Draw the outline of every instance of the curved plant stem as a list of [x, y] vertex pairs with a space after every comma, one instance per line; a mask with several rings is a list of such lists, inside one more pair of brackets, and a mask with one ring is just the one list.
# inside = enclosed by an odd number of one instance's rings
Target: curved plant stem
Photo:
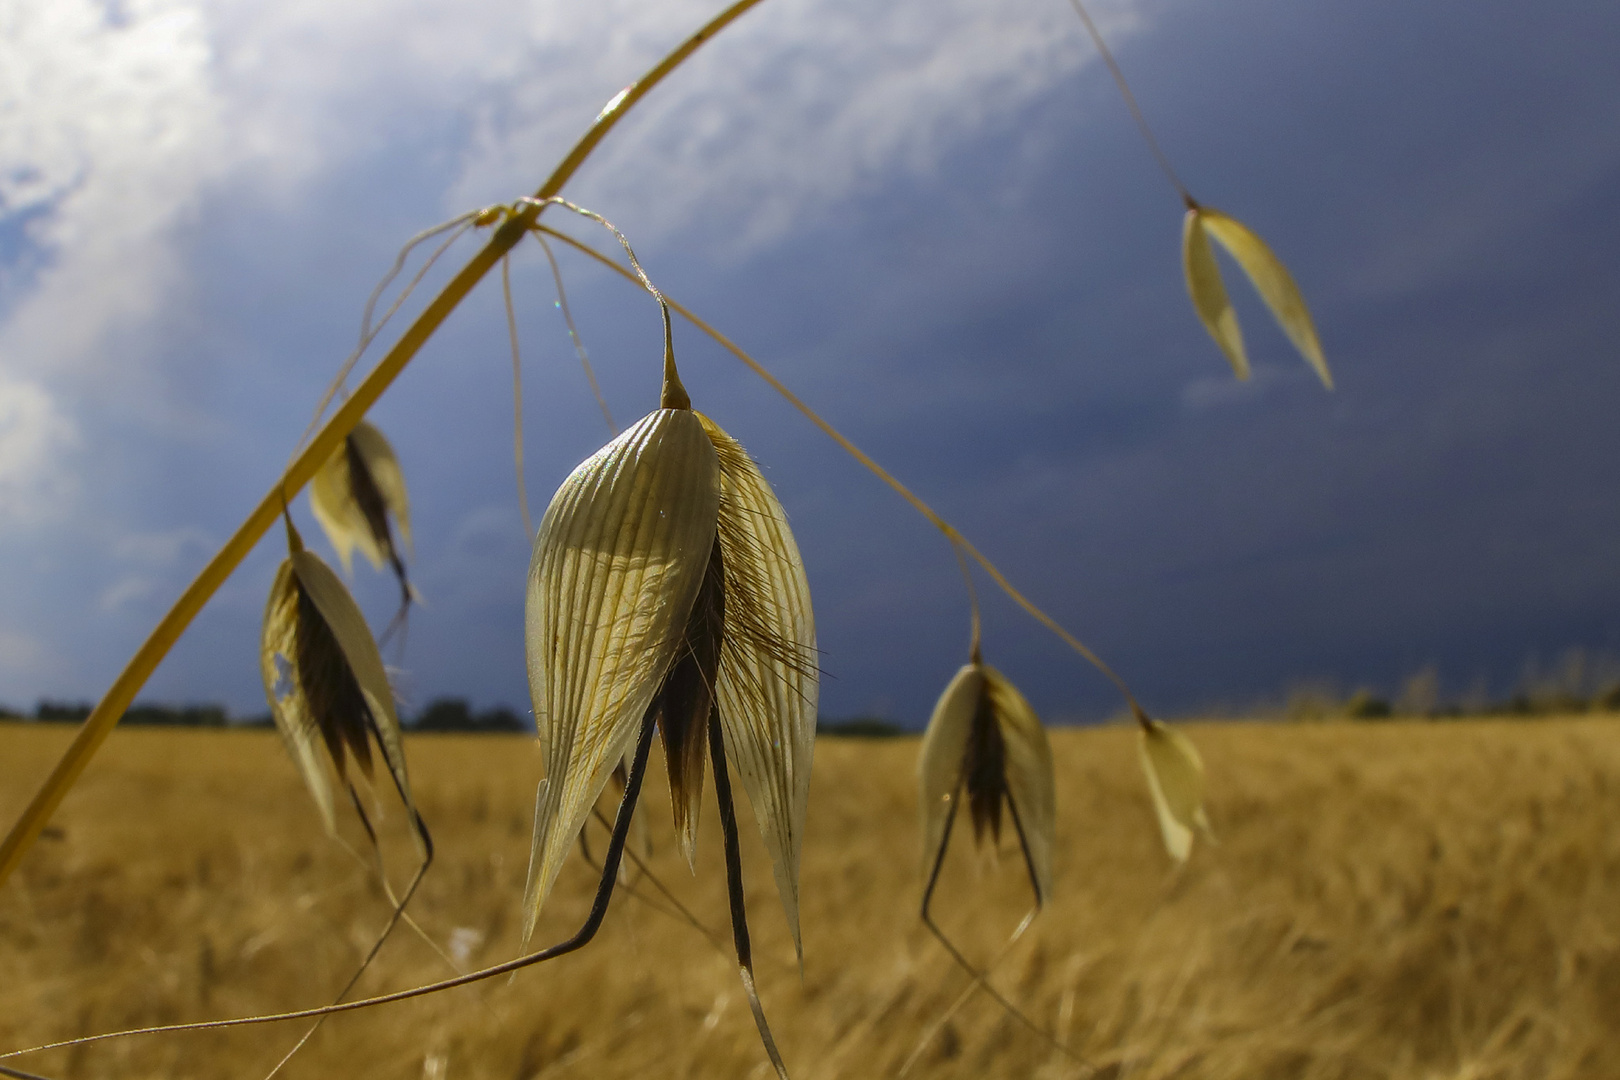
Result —
[[1161, 170], [1176, 190], [1187, 207], [1193, 208], [1198, 205], [1175, 171], [1166, 153], [1162, 150], [1112, 53], [1081, 0], [1069, 0], [1108, 69], [1139, 131]]
[[[1124, 698], [1137, 722], [1144, 727], [1151, 722], [1123, 679], [1093, 651], [1014, 587], [997, 566], [924, 501], [857, 447], [799, 398], [759, 362], [705, 321], [674, 300], [665, 297], [668, 306], [730, 353], [762, 379], [819, 429], [904, 499], [943, 534], [959, 553], [978, 563], [1004, 593], [1111, 681]], [[537, 231], [571, 246], [639, 285], [641, 279], [612, 259], [573, 237], [545, 226], [537, 226]]]
[[[0, 884], [5, 881], [152, 673], [193, 619], [276, 520], [285, 505], [309, 480], [448, 316], [508, 251], [535, 225], [543, 206], [530, 203], [521, 206], [493, 231], [491, 238], [433, 299], [291, 465], [150, 634], [84, 722], [75, 739], [0, 845]], [[718, 32], [762, 0], [736, 0], [636, 81], [609, 101], [594, 123], [533, 196], [539, 202], [554, 198], [609, 132], [640, 99]]]

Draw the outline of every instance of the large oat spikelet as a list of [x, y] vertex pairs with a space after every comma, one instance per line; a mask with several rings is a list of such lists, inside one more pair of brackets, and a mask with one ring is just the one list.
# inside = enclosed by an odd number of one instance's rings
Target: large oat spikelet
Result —
[[1190, 739], [1157, 721], [1149, 720], [1140, 729], [1139, 750], [1166, 848], [1176, 862], [1185, 862], [1191, 851], [1196, 830], [1210, 834], [1210, 826], [1203, 806], [1204, 774], [1201, 758]]
[[266, 608], [261, 639], [261, 671], [272, 716], [330, 832], [336, 832], [332, 777], [347, 785], [350, 756], [368, 778], [373, 771], [369, 737], [376, 741], [392, 779], [413, 818], [417, 818], [408, 780], [396, 707], [376, 643], [362, 615], [338, 576], [316, 555], [307, 551], [289, 518], [286, 523], [290, 553], [277, 570]]
[[695, 840], [710, 713], [717, 709], [728, 760], [749, 795], [796, 944], [799, 940], [797, 874], [808, 792], [818, 688], [813, 620], [802, 562], [779, 503], [743, 447], [695, 411], [677, 386], [660, 410], [649, 414], [576, 468], [555, 494], [538, 530], [529, 573], [526, 610], [526, 649], [532, 700], [547, 776], [538, 807], [525, 906], [525, 940], [591, 807], [650, 713], [656, 719], [665, 746], [677, 832], [689, 860]]
[[975, 828], [975, 840], [982, 842], [986, 830], [999, 841], [1003, 800], [1010, 807], [1039, 905], [1050, 897], [1051, 861], [1055, 829], [1055, 786], [1053, 762], [1048, 738], [1035, 712], [1018, 690], [1000, 672], [976, 659], [959, 670], [937, 702], [924, 737], [918, 768], [925, 874], [932, 874], [948, 838], [946, 829], [959, 800], [965, 797]]
[[394, 571], [407, 602], [411, 595], [402, 555], [390, 525], [389, 514], [407, 551], [411, 542], [409, 502], [401, 468], [390, 443], [374, 425], [362, 420], [313, 477], [310, 487], [310, 507], [342, 563], [345, 574], [352, 575], [352, 553], [356, 548], [380, 571], [386, 561]]
[[1229, 301], [1209, 240], [1212, 236], [1242, 268], [1288, 337], [1329, 390], [1334, 385], [1308, 309], [1289, 271], [1257, 234], [1235, 219], [1211, 208], [1190, 204], [1184, 220], [1183, 243], [1184, 270], [1191, 300], [1206, 329], [1227, 357], [1239, 379], [1248, 379], [1250, 370], [1238, 321]]

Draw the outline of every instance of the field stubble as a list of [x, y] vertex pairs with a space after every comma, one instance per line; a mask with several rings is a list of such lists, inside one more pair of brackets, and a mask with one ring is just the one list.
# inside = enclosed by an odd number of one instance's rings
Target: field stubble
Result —
[[[1096, 1073], [1057, 1053], [978, 994], [940, 1034], [911, 1074], [916, 1077], [1453, 1078], [1620, 1077], [1620, 732], [1610, 720], [1191, 726], [1207, 762], [1216, 845], [1200, 845], [1186, 869], [1174, 871], [1160, 848], [1128, 728], [1056, 731], [1059, 822], [1054, 901], [993, 975], [997, 987], [1085, 1057]], [[10, 1048], [120, 1027], [222, 1017], [322, 1004], [345, 981], [388, 915], [374, 879], [327, 837], [275, 737], [261, 732], [118, 731], [0, 898], [0, 1042]], [[407, 1078], [754, 1077], [769, 1073], [732, 962], [694, 929], [621, 891], [598, 938], [582, 952], [502, 980], [330, 1020], [283, 1075]], [[890, 1077], [967, 982], [916, 920], [919, 885], [913, 739], [821, 740], [802, 871], [805, 966], [801, 982], [758, 836], [745, 827], [743, 852], [764, 1004], [795, 1078]], [[412, 909], [426, 932], [472, 967], [515, 953], [539, 753], [522, 736], [434, 736], [408, 740], [413, 780], [440, 854]], [[42, 1054], [15, 1063], [53, 1077], [261, 1077], [303, 1028], [284, 1025], [138, 1038]], [[935, 914], [970, 956], [990, 957], [1027, 908], [1027, 882], [1012, 848], [998, 862], [972, 855], [968, 831], [958, 830]], [[710, 801], [694, 880], [675, 849], [663, 783], [650, 778], [642, 804], [656, 872], [728, 947], [720, 839]], [[72, 732], [11, 724], [0, 728], [0, 815], [10, 820]], [[447, 976], [447, 963], [402, 927], [360, 984], [364, 994]], [[535, 940], [560, 940], [583, 920], [596, 874], [578, 857], [565, 871]], [[398, 812], [383, 827], [395, 883], [409, 875], [411, 852]]]

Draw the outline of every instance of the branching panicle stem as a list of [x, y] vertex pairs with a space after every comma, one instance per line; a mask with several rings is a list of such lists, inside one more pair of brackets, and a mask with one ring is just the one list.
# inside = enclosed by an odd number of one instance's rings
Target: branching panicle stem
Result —
[[[964, 555], [974, 560], [1013, 601], [1099, 671], [1119, 690], [1135, 720], [1145, 728], [1150, 722], [1146, 711], [1140, 706], [1126, 682], [1093, 651], [1014, 587], [996, 565], [919, 497], [820, 416], [764, 366], [719, 331], [677, 301], [663, 297], [669, 308], [703, 332], [755, 373], [808, 420], [899, 495], [946, 537], [961, 559]], [[641, 282], [637, 276], [591, 246], [543, 224], [536, 229], [547, 236], [558, 239], [633, 282]], [[970, 595], [973, 601], [975, 652], [978, 641], [977, 599], [968, 576]]]
[[[524, 205], [499, 225], [485, 245], [426, 306], [401, 337], [293, 462], [271, 490], [186, 590], [143, 643], [84, 722], [75, 739], [0, 845], [0, 884], [9, 876], [149, 677], [201, 609], [263, 536], [290, 497], [300, 491], [448, 316], [495, 265], [529, 232], [539, 218], [542, 205]], [[556, 196], [613, 127], [649, 92], [715, 34], [762, 1], [736, 0], [608, 103], [585, 134], [532, 197], [539, 204]]]

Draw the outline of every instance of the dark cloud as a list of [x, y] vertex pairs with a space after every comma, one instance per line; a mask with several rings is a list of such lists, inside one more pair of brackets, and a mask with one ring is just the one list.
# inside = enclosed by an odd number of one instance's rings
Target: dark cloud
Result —
[[[1252, 701], [1305, 677], [1394, 689], [1401, 676], [1434, 661], [1453, 692], [1482, 675], [1504, 690], [1531, 654], [1620, 647], [1617, 499], [1620, 296], [1620, 10], [1593, 5], [1245, 3], [1164, 7], [1120, 57], [1176, 166], [1198, 196], [1252, 224], [1290, 264], [1312, 303], [1340, 389], [1324, 393], [1228, 266], [1257, 377], [1239, 386], [1193, 316], [1179, 275], [1179, 208], [1095, 65], [926, 168], [910, 167], [806, 215], [767, 249], [742, 248], [705, 216], [703, 233], [669, 228], [641, 246], [658, 282], [742, 343], [975, 540], [1023, 589], [1115, 664], [1152, 708], [1173, 712]], [[229, 198], [203, 212], [193, 239], [200, 293], [162, 336], [193, 357], [187, 404], [223, 425], [97, 479], [120, 519], [152, 533], [185, 526], [223, 537], [272, 480], [354, 330], [361, 302], [397, 242], [423, 224], [456, 169], [451, 156], [383, 145], [348, 171], [310, 186], [299, 212], [266, 206], [268, 220], [232, 216]], [[966, 650], [966, 605], [951, 553], [926, 524], [718, 350], [683, 328], [677, 337], [693, 396], [756, 454], [792, 516], [815, 589], [829, 715], [875, 711], [919, 723]], [[527, 556], [513, 496], [508, 358], [497, 294], [486, 287], [458, 314], [377, 409], [413, 484], [418, 581], [429, 603], [415, 613], [406, 660], [411, 694], [523, 703], [521, 588]], [[538, 258], [526, 257], [515, 272], [526, 346], [530, 497], [537, 516], [557, 482], [607, 435], [553, 310]], [[85, 656], [39, 686], [14, 678], [4, 694], [94, 695], [201, 556], [188, 547], [141, 602], [86, 616], [122, 571], [84, 539], [82, 596], [53, 569], [57, 603], [33, 599], [17, 610], [85, 641]], [[253, 644], [274, 554], [267, 547], [246, 566], [161, 672], [153, 694], [259, 708]], [[575, 311], [621, 424], [655, 404], [658, 321], [646, 298], [570, 259]], [[1099, 717], [1117, 707], [1108, 685], [981, 582], [991, 659], [1049, 716]], [[361, 568], [356, 592], [380, 622], [391, 610], [390, 583]], [[234, 360], [229, 378], [203, 374], [222, 355]]]

